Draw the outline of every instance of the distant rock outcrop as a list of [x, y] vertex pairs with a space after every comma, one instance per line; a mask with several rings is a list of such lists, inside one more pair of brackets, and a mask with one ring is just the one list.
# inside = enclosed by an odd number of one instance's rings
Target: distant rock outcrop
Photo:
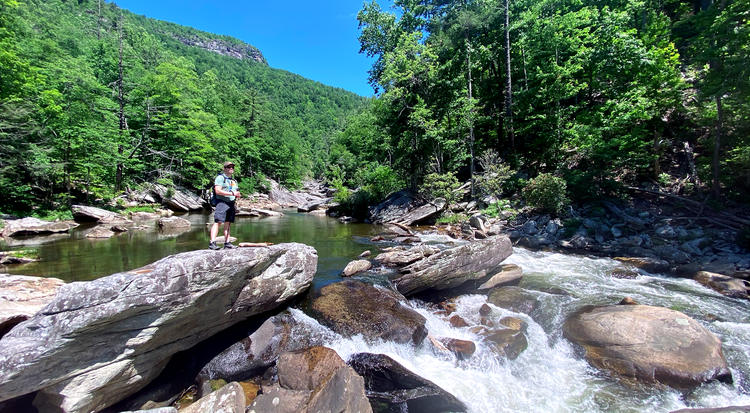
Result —
[[250, 60], [267, 65], [268, 63], [264, 56], [258, 49], [251, 45], [240, 42], [239, 41], [235, 44], [216, 39], [204, 39], [196, 35], [185, 37], [180, 37], [172, 35], [172, 37], [186, 45], [196, 47], [222, 55], [232, 57], [243, 60]]

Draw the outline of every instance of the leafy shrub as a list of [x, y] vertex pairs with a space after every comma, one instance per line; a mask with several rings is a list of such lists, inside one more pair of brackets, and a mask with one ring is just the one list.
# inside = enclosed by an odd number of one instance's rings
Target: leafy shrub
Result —
[[462, 213], [455, 213], [449, 212], [440, 216], [436, 221], [437, 223], [442, 224], [456, 224], [467, 220], [468, 216]]
[[564, 238], [568, 238], [572, 237], [581, 225], [583, 221], [579, 219], [573, 218], [571, 219], [567, 219], [563, 221], [563, 230], [561, 236]]
[[501, 200], [491, 204], [487, 208], [483, 210], [483, 214], [489, 217], [498, 218], [501, 212], [508, 210], [513, 210], [508, 200]]
[[271, 188], [271, 183], [264, 174], [260, 173], [257, 173], [245, 178], [242, 183], [243, 188], [242, 192], [246, 192], [250, 194], [258, 192], [265, 193], [270, 192]]
[[60, 209], [51, 210], [41, 209], [37, 210], [31, 215], [32, 217], [47, 221], [54, 221], [58, 220], [62, 221], [74, 219], [72, 212], [69, 208], [62, 208]]
[[403, 180], [401, 180], [396, 172], [388, 166], [372, 163], [366, 168], [358, 170], [355, 178], [360, 187], [360, 190], [364, 192], [369, 200], [373, 204], [378, 203], [383, 200], [391, 193], [399, 190], [403, 188], [404, 184]]
[[608, 196], [617, 196], [623, 192], [623, 185], [613, 179], [606, 173], [598, 171], [568, 170], [564, 175], [565, 182], [567, 183], [567, 193], [570, 197], [572, 201], [584, 203], [599, 200], [603, 195]]
[[476, 177], [476, 185], [478, 190], [485, 195], [494, 196], [501, 194], [504, 188], [505, 184], [511, 176], [515, 174], [515, 171], [511, 170], [510, 166], [502, 161], [497, 153], [492, 149], [486, 151], [477, 159], [484, 170], [484, 172]]
[[429, 199], [433, 200], [439, 198], [445, 199], [447, 205], [454, 203], [460, 198], [456, 191], [460, 186], [460, 184], [455, 176], [451, 171], [444, 174], [433, 173], [426, 176], [420, 192]]
[[522, 193], [528, 205], [535, 209], [543, 211], [556, 213], [561, 211], [564, 206], [569, 202], [566, 196], [566, 182], [562, 179], [546, 173], [538, 176], [530, 180], [527, 186], [523, 189]]
[[156, 208], [152, 206], [144, 205], [143, 206], [127, 207], [125, 210], [126, 213], [137, 212], [145, 212], [152, 213], [156, 212]]

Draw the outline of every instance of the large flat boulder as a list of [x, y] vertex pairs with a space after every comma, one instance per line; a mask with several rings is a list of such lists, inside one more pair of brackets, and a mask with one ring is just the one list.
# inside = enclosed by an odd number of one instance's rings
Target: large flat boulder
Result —
[[455, 288], [470, 280], [478, 280], [494, 272], [502, 261], [512, 254], [512, 245], [510, 239], [503, 234], [442, 251], [418, 261], [401, 269], [402, 275], [393, 281], [398, 291], [407, 296], [415, 294], [429, 289], [440, 290]]
[[384, 201], [377, 205], [370, 208], [368, 212], [368, 219], [375, 224], [379, 224], [398, 221], [398, 218], [403, 216], [413, 209], [422, 204], [417, 202], [414, 194], [407, 190], [403, 190], [394, 193], [387, 197]]
[[110, 211], [95, 207], [80, 205], [73, 205], [71, 208], [74, 218], [78, 221], [94, 221], [103, 224], [117, 224], [130, 223], [132, 222], [126, 216]]
[[63, 285], [52, 302], [30, 319], [16, 326], [0, 340], [0, 401], [39, 390], [35, 403], [42, 411], [49, 408], [65, 412], [87, 412], [98, 411], [136, 392], [157, 376], [173, 355], [248, 317], [276, 308], [309, 288], [316, 270], [317, 256], [313, 247], [291, 243], [264, 247], [216, 251], [202, 250], [173, 255], [136, 270], [116, 274], [89, 282], [76, 282]]
[[427, 335], [426, 320], [421, 314], [403, 304], [405, 300], [401, 294], [355, 280], [347, 280], [327, 285], [322, 288], [318, 297], [313, 300], [312, 307], [314, 316], [322, 323], [341, 335], [350, 336], [361, 334], [368, 340], [382, 340], [419, 345]]
[[648, 382], [660, 382], [679, 389], [690, 389], [712, 380], [731, 381], [731, 375], [722, 352], [721, 341], [696, 321], [680, 312], [666, 308], [641, 305], [615, 305], [601, 307], [587, 306], [571, 315], [563, 325], [564, 337], [585, 349], [587, 361], [594, 366], [623, 376], [632, 377]]
[[7, 237], [11, 237], [25, 235], [31, 235], [57, 233], [67, 232], [72, 228], [78, 227], [78, 223], [67, 221], [44, 221], [37, 218], [29, 217], [21, 219], [6, 221], [5, 226], [3, 229], [2, 236]]
[[64, 283], [61, 279], [16, 275], [0, 274], [0, 337], [16, 325], [30, 318], [45, 306], [52, 301], [57, 291]]

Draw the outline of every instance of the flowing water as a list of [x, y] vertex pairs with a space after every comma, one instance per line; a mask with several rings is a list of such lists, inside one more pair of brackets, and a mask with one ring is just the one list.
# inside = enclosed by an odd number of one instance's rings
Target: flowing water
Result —
[[[608, 272], [619, 264], [613, 260], [516, 249], [506, 262], [518, 264], [525, 275], [520, 286], [533, 292], [541, 304], [533, 317], [492, 306], [491, 318], [495, 323], [505, 316], [519, 317], [528, 323], [528, 347], [517, 359], [510, 361], [498, 357], [468, 328], [455, 328], [443, 317], [435, 315], [430, 305], [416, 300], [410, 302], [428, 321], [431, 336], [467, 339], [477, 343], [477, 352], [470, 358], [462, 361], [427, 344], [418, 348], [390, 343], [367, 343], [361, 337], [343, 338], [320, 325], [300, 310], [291, 310], [307, 334], [314, 334], [345, 359], [357, 352], [384, 353], [458, 397], [473, 413], [495, 412], [666, 412], [689, 407], [719, 407], [750, 404], [750, 304], [746, 301], [724, 297], [692, 281], [643, 273], [635, 279], [614, 279]], [[562, 337], [562, 325], [567, 315], [586, 305], [606, 305], [618, 303], [626, 295], [639, 303], [666, 307], [681, 311], [698, 321], [722, 340], [724, 353], [734, 378], [734, 384], [710, 383], [688, 393], [651, 385], [644, 385], [615, 379], [587, 364], [575, 348]], [[129, 232], [107, 240], [88, 240], [83, 235], [89, 227], [78, 228], [70, 234], [49, 238], [35, 237], [5, 242], [2, 249], [36, 249], [43, 261], [27, 265], [7, 267], [3, 272], [60, 277], [68, 281], [93, 279], [116, 272], [137, 268], [170, 254], [207, 247], [209, 215], [193, 214], [186, 216], [194, 227], [180, 234], [159, 232], [155, 228]], [[331, 218], [286, 212], [284, 217], [261, 219], [239, 218], [231, 233], [242, 242], [302, 242], [313, 246], [318, 250], [319, 262], [314, 289], [339, 280], [344, 266], [366, 249], [376, 255], [380, 247], [368, 241], [381, 230], [376, 226], [361, 224], [342, 224]], [[487, 301], [484, 295], [465, 295], [458, 299], [458, 314], [472, 324], [479, 324], [479, 308]], [[377, 271], [359, 278], [378, 284], [387, 284], [387, 271]], [[444, 237], [432, 236], [430, 242], [445, 242]]]

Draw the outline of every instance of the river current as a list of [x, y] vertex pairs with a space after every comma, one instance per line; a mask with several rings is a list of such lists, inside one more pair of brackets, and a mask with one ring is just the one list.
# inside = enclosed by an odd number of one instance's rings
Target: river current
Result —
[[[361, 337], [343, 338], [320, 325], [300, 310], [291, 310], [297, 320], [346, 360], [352, 354], [360, 352], [384, 353], [458, 397], [473, 413], [496, 412], [668, 412], [679, 409], [750, 405], [750, 302], [725, 297], [689, 280], [644, 273], [633, 279], [614, 278], [609, 272], [620, 264], [609, 259], [530, 251], [515, 247], [514, 252], [505, 262], [519, 264], [524, 274], [520, 287], [530, 290], [541, 304], [532, 317], [493, 306], [490, 317], [495, 323], [507, 315], [526, 320], [529, 346], [517, 359], [510, 361], [497, 357], [469, 327], [453, 328], [445, 317], [435, 315], [427, 303], [412, 299], [409, 303], [428, 320], [427, 328], [432, 336], [467, 339], [477, 343], [477, 352], [465, 361], [427, 345], [417, 347], [387, 343], [366, 343]], [[562, 337], [562, 325], [567, 315], [584, 306], [617, 304], [626, 295], [641, 304], [666, 307], [683, 312], [698, 321], [722, 340], [724, 353], [734, 378], [734, 384], [710, 383], [688, 393], [661, 387], [618, 380], [588, 365], [575, 347]], [[1, 272], [56, 277], [69, 281], [90, 280], [118, 272], [137, 268], [172, 254], [207, 247], [210, 215], [191, 214], [184, 216], [194, 225], [190, 230], [177, 233], [159, 232], [150, 221], [148, 229], [130, 232], [105, 240], [89, 240], [83, 235], [91, 226], [82, 226], [68, 234], [49, 237], [28, 237], [0, 242], [2, 250], [35, 248], [42, 260], [38, 263], [0, 268]], [[369, 241], [382, 228], [364, 224], [342, 224], [334, 219], [284, 211], [285, 217], [260, 219], [239, 217], [231, 233], [241, 242], [301, 242], [315, 247], [320, 258], [313, 289], [341, 279], [340, 274], [347, 263], [367, 249], [376, 255], [383, 246]], [[484, 295], [466, 295], [458, 298], [457, 313], [471, 324], [479, 324], [479, 308], [487, 301]], [[376, 271], [359, 279], [379, 284], [386, 283], [386, 271]], [[433, 237], [431, 243], [443, 243], [445, 239]]]

